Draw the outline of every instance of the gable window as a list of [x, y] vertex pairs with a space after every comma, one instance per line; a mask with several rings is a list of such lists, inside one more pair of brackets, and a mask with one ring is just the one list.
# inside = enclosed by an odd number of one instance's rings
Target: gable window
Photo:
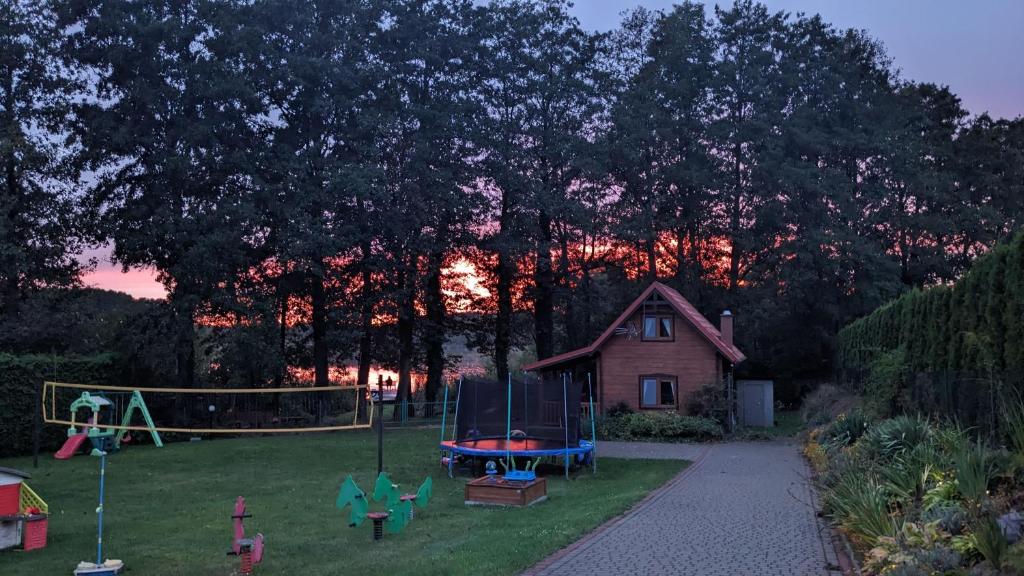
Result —
[[656, 341], [661, 340], [673, 340], [673, 315], [670, 314], [644, 315], [644, 324], [643, 339]]
[[642, 408], [653, 409], [670, 409], [676, 407], [677, 387], [676, 377], [664, 375], [653, 375], [640, 377], [640, 404]]

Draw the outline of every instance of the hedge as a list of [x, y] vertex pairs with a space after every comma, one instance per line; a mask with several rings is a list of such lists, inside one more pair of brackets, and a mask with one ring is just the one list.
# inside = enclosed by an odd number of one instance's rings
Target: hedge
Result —
[[672, 411], [664, 412], [653, 412], [623, 413], [617, 415], [601, 417], [598, 422], [598, 437], [603, 440], [628, 440], [683, 441], [720, 439], [723, 435], [723, 430], [720, 424], [714, 420], [704, 417], [682, 415]]
[[1024, 233], [1020, 233], [1008, 244], [998, 246], [989, 253], [977, 259], [969, 272], [953, 286], [939, 286], [911, 291], [842, 329], [839, 334], [837, 366], [840, 373], [863, 374], [870, 371], [877, 358], [898, 351], [904, 357], [908, 371], [919, 373], [973, 372], [977, 373], [1024, 372]]
[[[114, 360], [112, 355], [101, 355], [86, 357], [75, 356], [67, 357], [39, 355], [24, 355], [18, 356], [0, 353], [0, 436], [0, 457], [30, 454], [32, 450], [33, 419], [35, 408], [35, 395], [42, 380], [57, 380], [67, 382], [94, 384], [110, 383]], [[64, 428], [56, 425], [42, 425], [41, 439], [41, 451], [56, 451], [67, 436]], [[67, 409], [69, 398], [58, 398], [58, 409]]]

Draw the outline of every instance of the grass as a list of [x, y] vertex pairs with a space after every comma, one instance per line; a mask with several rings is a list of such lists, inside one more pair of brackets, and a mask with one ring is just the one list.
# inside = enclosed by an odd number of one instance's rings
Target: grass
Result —
[[749, 427], [740, 429], [737, 434], [739, 438], [756, 439], [770, 439], [790, 437], [796, 436], [805, 426], [800, 415], [799, 411], [779, 411], [774, 414], [775, 426], [771, 427]]
[[[333, 507], [341, 480], [350, 472], [364, 490], [371, 491], [376, 469], [376, 439], [371, 431], [361, 431], [170, 444], [161, 449], [145, 446], [132, 447], [108, 458], [104, 555], [124, 560], [130, 574], [151, 576], [232, 575], [237, 569], [237, 559], [226, 555], [231, 539], [230, 515], [235, 496], [244, 495], [253, 518], [246, 520], [246, 533], [260, 531], [266, 536], [267, 553], [257, 575], [410, 574], [515, 574], [617, 515], [680, 471], [685, 462], [601, 459], [597, 476], [584, 471], [567, 481], [559, 477], [548, 477], [549, 501], [524, 509], [467, 508], [462, 502], [465, 478], [448, 479], [438, 463], [436, 430], [387, 430], [384, 465], [394, 481], [413, 492], [426, 475], [434, 476], [434, 499], [402, 533], [374, 543], [369, 522], [358, 528], [347, 527], [347, 513]], [[40, 457], [40, 467], [33, 471], [30, 458], [0, 459], [0, 465], [33, 472], [30, 484], [50, 505], [49, 547], [35, 552], [0, 552], [0, 574], [69, 574], [79, 560], [94, 560], [98, 459], [78, 455], [69, 462]]]

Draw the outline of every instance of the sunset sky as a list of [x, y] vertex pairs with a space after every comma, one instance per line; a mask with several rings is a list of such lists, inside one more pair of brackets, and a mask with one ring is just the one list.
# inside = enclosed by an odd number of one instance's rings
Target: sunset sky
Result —
[[[773, 11], [819, 13], [836, 27], [865, 29], [874, 37], [882, 41], [895, 65], [906, 79], [947, 85], [958, 95], [972, 114], [988, 113], [995, 117], [1015, 118], [1024, 114], [1024, 33], [1024, 0], [987, 0], [968, 4], [952, 0], [858, 0], [762, 0]], [[101, 247], [89, 251], [84, 257], [99, 259], [98, 267], [83, 278], [87, 285], [126, 292], [137, 297], [161, 298], [166, 294], [151, 270], [132, 270], [126, 273], [109, 262], [109, 249]], [[585, 29], [603, 31], [616, 27], [622, 11], [640, 4], [652, 9], [668, 9], [673, 4], [672, 0], [635, 0], [616, 2], [605, 0], [577, 0], [573, 11]], [[708, 2], [709, 10], [713, 9], [715, 2]]]

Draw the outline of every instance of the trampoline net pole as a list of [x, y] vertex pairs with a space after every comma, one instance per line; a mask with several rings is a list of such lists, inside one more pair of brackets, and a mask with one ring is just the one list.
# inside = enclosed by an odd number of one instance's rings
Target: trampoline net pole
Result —
[[506, 436], [506, 463], [509, 467], [511, 465], [510, 456], [510, 441], [511, 425], [512, 403], [512, 384], [511, 371], [508, 375], [507, 402]]

